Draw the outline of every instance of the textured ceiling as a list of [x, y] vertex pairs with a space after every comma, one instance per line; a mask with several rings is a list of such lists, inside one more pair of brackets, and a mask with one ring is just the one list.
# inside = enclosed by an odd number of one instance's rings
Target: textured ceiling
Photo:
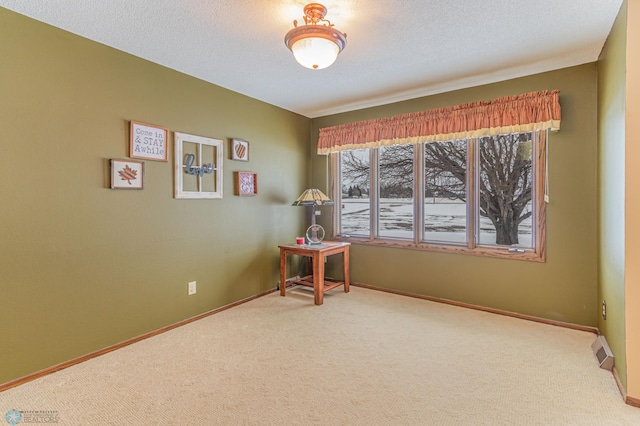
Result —
[[322, 2], [328, 9], [327, 18], [341, 31], [347, 33], [347, 46], [332, 66], [323, 70], [309, 70], [298, 65], [282, 40], [295, 19], [301, 20], [305, 0], [114, 0], [104, 1], [72, 0], [0, 0], [1, 6], [99, 42], [229, 89], [312, 118], [572, 66], [597, 60], [623, 0], [330, 0]]

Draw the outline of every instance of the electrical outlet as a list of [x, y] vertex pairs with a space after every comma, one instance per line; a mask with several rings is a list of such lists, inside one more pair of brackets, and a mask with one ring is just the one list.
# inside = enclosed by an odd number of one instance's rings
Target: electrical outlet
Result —
[[191, 295], [196, 294], [196, 281], [193, 281], [188, 283], [188, 295]]
[[603, 320], [606, 320], [606, 302], [604, 299], [602, 302], [602, 316]]
[[320, 216], [322, 214], [320, 210], [316, 210], [315, 213], [316, 216]]

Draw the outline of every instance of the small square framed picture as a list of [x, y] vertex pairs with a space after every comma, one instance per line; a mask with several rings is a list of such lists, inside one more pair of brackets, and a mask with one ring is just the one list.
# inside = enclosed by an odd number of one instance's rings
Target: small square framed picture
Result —
[[253, 196], [258, 194], [258, 190], [257, 173], [251, 172], [237, 171], [239, 172], [235, 172], [235, 195], [242, 196]]
[[244, 140], [238, 139], [231, 139], [231, 147], [230, 151], [232, 160], [245, 161], [249, 161], [249, 142]]
[[111, 189], [138, 189], [140, 190], [144, 188], [144, 162], [141, 161], [131, 160], [111, 159]]

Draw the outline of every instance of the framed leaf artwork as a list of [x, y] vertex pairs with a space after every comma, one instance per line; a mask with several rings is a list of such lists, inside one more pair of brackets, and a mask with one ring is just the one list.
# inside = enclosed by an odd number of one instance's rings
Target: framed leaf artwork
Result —
[[246, 172], [240, 171], [235, 173], [235, 194], [239, 196], [250, 196], [257, 195], [258, 191], [257, 173], [251, 172]]
[[239, 139], [231, 139], [231, 147], [230, 151], [232, 160], [245, 161], [249, 161], [249, 142]]
[[111, 189], [144, 189], [144, 162], [140, 161], [132, 160], [110, 159], [111, 169]]

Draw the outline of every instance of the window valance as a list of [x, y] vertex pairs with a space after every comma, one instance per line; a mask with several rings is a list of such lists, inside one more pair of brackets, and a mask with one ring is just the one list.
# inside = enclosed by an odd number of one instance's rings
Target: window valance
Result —
[[318, 145], [318, 154], [327, 154], [351, 149], [372, 148], [388, 145], [407, 144], [414, 144], [426, 142], [444, 141], [549, 129], [559, 130], [560, 122], [559, 90], [552, 90], [505, 97], [489, 101], [482, 101], [383, 118], [356, 122], [320, 129]]

